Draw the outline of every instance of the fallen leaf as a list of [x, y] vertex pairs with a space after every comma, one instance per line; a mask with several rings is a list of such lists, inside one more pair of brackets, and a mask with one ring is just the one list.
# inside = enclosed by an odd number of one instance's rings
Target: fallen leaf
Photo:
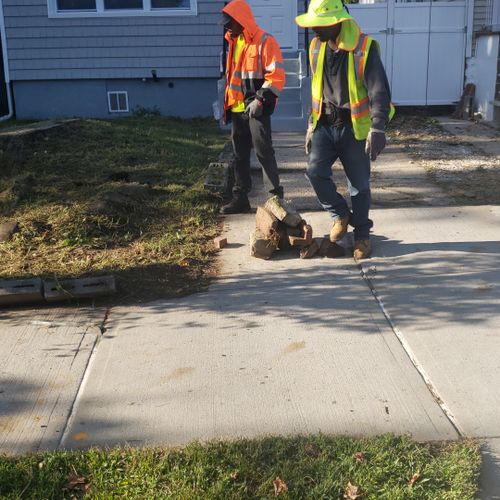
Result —
[[409, 487], [413, 487], [416, 482], [420, 477], [420, 473], [414, 473], [408, 484], [411, 486]]
[[365, 461], [365, 457], [363, 453], [362, 452], [358, 452], [354, 454], [354, 457], [357, 463], [363, 463]]
[[312, 444], [309, 443], [304, 446], [304, 451], [308, 456], [317, 457], [319, 456], [320, 452], [318, 448], [313, 444]]
[[88, 483], [86, 478], [75, 473], [71, 473], [68, 477], [67, 481], [63, 489], [65, 491], [86, 491], [91, 487]]
[[232, 480], [236, 480], [238, 476], [238, 472], [236, 470], [235, 472], [231, 472], [229, 475], [229, 478]]
[[278, 496], [283, 493], [288, 491], [288, 487], [286, 483], [284, 481], [283, 482], [279, 476], [276, 476], [275, 480], [273, 482], [275, 496]]
[[87, 439], [87, 434], [84, 432], [79, 432], [75, 434], [74, 433], [73, 439], [76, 441], [83, 441]]
[[362, 493], [360, 493], [359, 488], [358, 486], [353, 485], [349, 482], [345, 490], [344, 498], [350, 500], [355, 500], [362, 497]]

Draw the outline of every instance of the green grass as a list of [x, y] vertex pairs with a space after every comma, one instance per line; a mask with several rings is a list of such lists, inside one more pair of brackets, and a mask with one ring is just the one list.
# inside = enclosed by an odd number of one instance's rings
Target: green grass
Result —
[[210, 443], [206, 445], [192, 444], [184, 448], [170, 449], [147, 449], [117, 448], [105, 451], [96, 449], [80, 452], [55, 452], [15, 458], [0, 457], [0, 497], [7, 499], [29, 498], [42, 499], [79, 497], [104, 499], [113, 498], [164, 498], [186, 499], [200, 498], [219, 499], [276, 498], [274, 482], [278, 476], [288, 489], [277, 496], [284, 499], [343, 499], [349, 483], [357, 487], [362, 499], [408, 500], [413, 499], [446, 500], [466, 500], [475, 498], [480, 459], [477, 443], [466, 441], [437, 444], [418, 444], [406, 437], [386, 436], [357, 440], [345, 437], [312, 436]]
[[[59, 127], [19, 137], [0, 137], [0, 222], [19, 222], [20, 230], [10, 242], [0, 244], [0, 278], [17, 278], [36, 277], [60, 279], [112, 273], [117, 277], [122, 298], [142, 299], [181, 294], [203, 287], [212, 265], [212, 253], [209, 242], [218, 231], [217, 207], [219, 201], [204, 191], [201, 180], [209, 162], [216, 159], [225, 139], [212, 120], [180, 120], [157, 117], [134, 118], [115, 120], [82, 120], [66, 123]], [[129, 184], [144, 186], [146, 195], [123, 199], [119, 191]]]
[[21, 126], [33, 123], [35, 123], [35, 120], [11, 120], [13, 119], [5, 121], [0, 121], [0, 131], [3, 129], [20, 127]]

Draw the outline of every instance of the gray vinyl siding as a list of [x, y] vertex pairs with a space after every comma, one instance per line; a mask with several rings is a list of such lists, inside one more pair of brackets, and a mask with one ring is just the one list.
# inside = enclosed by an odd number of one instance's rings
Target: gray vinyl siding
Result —
[[105, 79], [149, 77], [154, 68], [160, 78], [217, 78], [219, 74], [219, 54], [222, 48], [222, 28], [218, 23], [220, 12], [224, 4], [224, 0], [198, 0], [198, 16], [154, 16], [91, 18], [48, 18], [47, 0], [3, 0], [11, 80]]
[[474, 4], [473, 23], [473, 32], [476, 33], [483, 30], [485, 26], [492, 22], [490, 18], [492, 6], [492, 0], [475, 0]]

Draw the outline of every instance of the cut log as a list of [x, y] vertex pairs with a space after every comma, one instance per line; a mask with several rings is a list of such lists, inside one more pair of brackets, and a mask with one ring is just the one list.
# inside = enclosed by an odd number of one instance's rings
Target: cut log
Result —
[[264, 207], [270, 212], [279, 220], [283, 222], [287, 225], [291, 227], [295, 227], [299, 225], [302, 219], [298, 212], [294, 209], [292, 205], [286, 201], [281, 199], [277, 196], [274, 196], [268, 199]]
[[310, 246], [305, 247], [300, 250], [300, 258], [303, 259], [311, 258], [317, 254], [319, 250], [318, 242], [314, 239]]
[[306, 224], [303, 228], [303, 232], [301, 236], [289, 236], [289, 242], [292, 247], [305, 247], [311, 245], [313, 240], [312, 236], [313, 234], [311, 226]]
[[343, 257], [345, 254], [345, 249], [341, 246], [337, 244], [330, 241], [329, 236], [325, 236], [324, 238], [315, 238], [315, 240], [319, 246], [318, 255], [322, 257], [334, 258]]
[[473, 110], [473, 104], [475, 92], [475, 84], [471, 83], [467, 83], [465, 87], [462, 95], [458, 104], [457, 105], [455, 110], [452, 115], [452, 118], [458, 119], [467, 120], [472, 118]]
[[288, 232], [287, 232], [289, 228], [287, 226], [280, 222], [280, 224], [278, 230], [279, 237], [278, 248], [281, 250], [288, 250], [291, 248], [288, 237]]
[[273, 214], [263, 207], [259, 206], [258, 205], [256, 215], [256, 229], [262, 234], [264, 238], [273, 239], [279, 236], [279, 221]]
[[277, 249], [278, 239], [266, 239], [263, 235], [259, 230], [256, 230], [250, 234], [250, 240], [251, 256], [262, 259], [266, 260], [270, 259], [274, 251]]

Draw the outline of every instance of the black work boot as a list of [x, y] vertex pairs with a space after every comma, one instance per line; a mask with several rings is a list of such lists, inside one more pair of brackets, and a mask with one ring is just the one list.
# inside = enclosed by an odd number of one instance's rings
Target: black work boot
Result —
[[249, 201], [247, 195], [242, 193], [234, 193], [231, 201], [227, 204], [221, 207], [220, 213], [226, 215], [231, 214], [248, 213], [251, 209]]
[[283, 199], [284, 195], [283, 187], [281, 186], [277, 187], [279, 188], [275, 188], [269, 191], [270, 194], [278, 196], [278, 198]]

